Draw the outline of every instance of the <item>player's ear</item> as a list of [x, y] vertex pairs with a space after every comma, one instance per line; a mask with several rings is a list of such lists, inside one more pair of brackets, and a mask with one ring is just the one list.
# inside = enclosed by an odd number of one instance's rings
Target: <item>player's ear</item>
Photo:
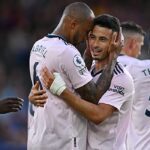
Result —
[[77, 20], [73, 18], [72, 18], [70, 22], [70, 29], [75, 29], [78, 24]]
[[129, 44], [129, 48], [132, 49], [134, 48], [135, 44], [135, 40], [133, 39], [131, 39]]

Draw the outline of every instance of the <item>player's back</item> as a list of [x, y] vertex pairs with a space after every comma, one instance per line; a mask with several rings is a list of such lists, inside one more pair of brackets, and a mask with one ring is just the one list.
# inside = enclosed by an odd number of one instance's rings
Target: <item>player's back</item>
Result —
[[135, 94], [133, 102], [132, 115], [131, 125], [129, 129], [129, 135], [128, 133], [129, 142], [129, 146], [131, 150], [146, 150], [150, 149], [150, 126], [149, 128], [150, 120], [150, 60], [142, 60], [144, 61], [140, 61], [137, 63], [132, 64], [127, 67], [128, 70], [132, 76], [134, 81], [135, 87]]
[[[34, 112], [33, 122], [30, 128], [31, 132], [29, 131], [30, 135], [28, 135], [28, 149], [32, 149], [57, 150], [61, 149], [62, 150], [68, 150], [73, 149], [79, 145], [79, 149], [85, 149], [86, 143], [87, 125], [86, 120], [77, 113], [72, 110], [65, 102], [56, 96], [52, 95], [47, 89], [48, 99], [44, 107], [45, 108], [35, 107]], [[30, 58], [30, 72], [31, 78], [33, 85], [38, 79], [43, 89], [42, 84], [40, 81], [40, 71], [42, 67], [46, 66], [50, 71], [54, 68], [56, 72], [59, 72], [65, 81], [68, 88], [73, 91], [77, 88], [82, 86], [87, 83], [91, 80], [91, 76], [87, 74], [85, 69], [82, 63], [79, 58], [80, 56], [79, 52], [75, 48], [75, 47], [67, 43], [60, 37], [53, 35], [49, 35], [49, 37], [45, 37], [35, 43], [31, 51]], [[80, 74], [79, 69], [83, 69], [82, 70], [83, 75]]]

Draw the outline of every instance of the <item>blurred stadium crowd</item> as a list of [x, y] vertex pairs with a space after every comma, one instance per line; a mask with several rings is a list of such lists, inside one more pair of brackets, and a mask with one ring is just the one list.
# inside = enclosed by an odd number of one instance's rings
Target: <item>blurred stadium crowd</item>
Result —
[[[0, 52], [1, 50], [0, 59], [0, 97], [17, 96], [21, 97], [25, 100], [23, 110], [18, 113], [9, 114], [0, 116], [0, 150], [12, 148], [10, 150], [21, 150], [26, 149], [27, 127], [27, 118], [28, 98], [28, 94], [30, 90], [31, 86], [30, 78], [29, 73], [29, 60], [28, 60], [30, 52], [32, 46], [35, 41], [48, 33], [52, 31], [55, 26], [59, 21], [63, 10], [66, 5], [72, 2], [75, 2], [75, 0], [54, 0], [56, 1], [48, 0], [43, 0], [39, 1], [35, 0], [1, 0], [0, 3]], [[118, 17], [122, 21], [132, 20], [139, 24], [147, 31], [149, 28], [150, 13], [149, 12], [150, 5], [150, 1], [146, 0], [131, 0], [121, 1], [117, 0], [113, 1], [103, 0], [84, 0], [94, 11], [96, 15], [103, 13], [108, 13]], [[145, 56], [150, 56], [147, 52], [143, 50], [141, 58]]]

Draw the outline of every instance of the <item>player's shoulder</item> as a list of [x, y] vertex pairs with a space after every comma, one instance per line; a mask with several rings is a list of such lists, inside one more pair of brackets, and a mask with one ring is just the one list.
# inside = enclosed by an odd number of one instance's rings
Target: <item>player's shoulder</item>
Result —
[[137, 59], [133, 57], [122, 54], [121, 53], [118, 57], [119, 60], [123, 60], [121, 59], [125, 60], [129, 60], [136, 61]]
[[141, 66], [150, 66], [150, 60], [141, 60], [140, 63]]
[[65, 56], [63, 57], [67, 56], [66, 57], [70, 56], [70, 57], [75, 55], [78, 54], [79, 54], [79, 53], [75, 46], [74, 46], [66, 41], [65, 38], [64, 38], [61, 36], [53, 34], [47, 34], [47, 35], [35, 42], [34, 46], [32, 47], [36, 47], [37, 45], [44, 46], [48, 51], [48, 53], [52, 53], [52, 51], [58, 55]]
[[67, 40], [63, 37], [59, 35], [52, 34], [48, 34], [46, 37], [49, 39], [54, 39], [55, 41], [53, 42], [59, 43], [57, 44], [65, 48], [69, 48], [76, 49], [75, 46], [74, 47], [71, 43], [67, 42]]
[[125, 69], [123, 65], [121, 63], [117, 62], [114, 69], [114, 75], [120, 75], [125, 73]]
[[66, 41], [66, 39], [61, 36], [53, 34], [48, 34], [46, 35], [40, 39], [35, 42], [34, 44], [40, 44], [38, 43], [44, 44], [49, 46], [53, 46], [60, 47], [60, 46], [65, 48], [70, 47], [72, 47], [72, 45]]
[[124, 81], [122, 80], [126, 80], [127, 82], [127, 80], [132, 81], [132, 78], [130, 74], [127, 70], [126, 67], [124, 67], [121, 63], [117, 62], [115, 66], [114, 73], [114, 77], [112, 78], [118, 79]]
[[114, 75], [112, 81], [114, 84], [117, 84], [127, 89], [133, 90], [133, 85], [134, 87], [133, 83], [133, 79], [131, 75], [130, 74], [126, 69], [121, 63], [117, 63], [114, 70]]
[[135, 62], [137, 63], [132, 63], [126, 68], [134, 68], [135, 70], [139, 68], [141, 68], [150, 67], [150, 60], [143, 60], [137, 59], [139, 60]]
[[121, 55], [117, 58], [118, 62], [122, 63], [124, 66], [127, 66], [131, 64], [136, 64], [139, 60], [136, 58], [131, 57], [126, 55]]

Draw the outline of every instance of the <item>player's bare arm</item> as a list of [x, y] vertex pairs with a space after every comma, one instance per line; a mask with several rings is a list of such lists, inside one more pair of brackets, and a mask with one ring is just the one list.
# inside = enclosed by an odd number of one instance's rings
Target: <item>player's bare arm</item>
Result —
[[[84, 117], [93, 122], [96, 124], [98, 124], [105, 120], [107, 117], [111, 116], [114, 111], [116, 111], [116, 108], [110, 105], [101, 103], [102, 104], [97, 105], [80, 98], [80, 97], [74, 94], [66, 88], [65, 84], [63, 80], [59, 74], [58, 73], [54, 73], [54, 75], [52, 73], [48, 72], [47, 68], [45, 67], [41, 73], [44, 77], [42, 80], [47, 89], [48, 88], [50, 84], [50, 88], [49, 90], [54, 94], [59, 96], [70, 106], [75, 110], [83, 115]], [[53, 76], [55, 75], [55, 77]]]
[[3, 114], [13, 112], [17, 112], [17, 111], [21, 110], [21, 109], [23, 105], [23, 99], [16, 97], [8, 97], [10, 98], [5, 98], [0, 100], [0, 114]]
[[102, 122], [107, 118], [112, 115], [113, 112], [116, 111], [116, 108], [110, 105], [102, 103], [97, 105], [84, 100], [85, 99], [82, 99], [71, 92], [67, 89], [65, 89], [63, 93], [60, 96], [66, 103], [78, 112], [90, 121], [96, 124], [98, 124]]

